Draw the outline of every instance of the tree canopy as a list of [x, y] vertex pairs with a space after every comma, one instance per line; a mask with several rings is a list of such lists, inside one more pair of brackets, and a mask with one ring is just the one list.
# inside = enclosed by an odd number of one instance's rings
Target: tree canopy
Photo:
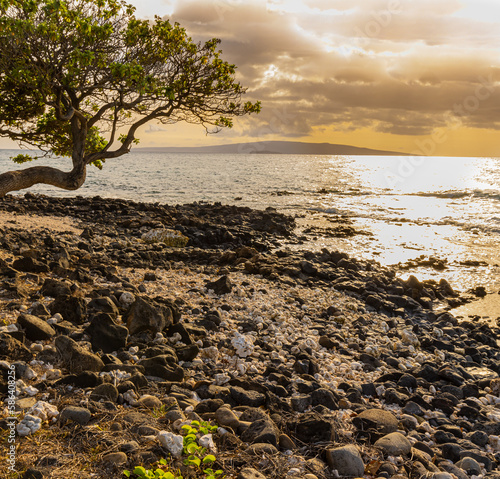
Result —
[[[138, 140], [136, 135], [139, 127], [151, 121], [169, 124], [184, 121], [203, 125], [210, 133], [232, 125], [232, 117], [260, 112], [260, 102], [242, 102], [242, 95], [247, 91], [235, 78], [236, 66], [221, 59], [220, 40], [214, 38], [202, 43], [195, 43], [180, 25], [157, 17], [152, 21], [135, 18], [134, 7], [121, 0], [0, 0], [0, 135], [17, 141], [21, 146], [72, 159], [72, 170], [67, 173], [51, 167], [38, 166], [0, 174], [0, 195], [40, 183], [46, 183], [70, 190], [79, 188], [85, 180], [86, 166], [92, 164], [102, 168], [103, 161], [126, 154]], [[19, 163], [34, 159], [28, 155], [19, 155], [12, 160]]]

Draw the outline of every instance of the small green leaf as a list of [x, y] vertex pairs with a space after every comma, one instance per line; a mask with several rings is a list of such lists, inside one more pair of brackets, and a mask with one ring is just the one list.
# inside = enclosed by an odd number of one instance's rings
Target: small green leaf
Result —
[[19, 154], [16, 156], [11, 158], [12, 161], [17, 164], [22, 164], [33, 160], [35, 159], [31, 156], [26, 154]]
[[210, 464], [216, 461], [216, 457], [213, 455], [208, 455], [204, 457], [202, 462], [204, 463], [202, 464]]
[[185, 448], [187, 453], [192, 454], [200, 450], [201, 448], [200, 446], [195, 443], [190, 443]]
[[195, 465], [199, 467], [201, 463], [201, 459], [193, 455], [189, 455], [185, 462], [188, 465]]
[[141, 477], [148, 477], [147, 472], [145, 468], [141, 466], [137, 466], [136, 468], [135, 466], [133, 473]]

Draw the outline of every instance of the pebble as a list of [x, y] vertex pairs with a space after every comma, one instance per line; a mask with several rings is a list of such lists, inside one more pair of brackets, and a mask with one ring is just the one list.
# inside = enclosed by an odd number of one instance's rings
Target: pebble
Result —
[[90, 396], [90, 399], [97, 401], [104, 399], [104, 400], [108, 400], [114, 402], [118, 399], [119, 393], [117, 389], [113, 384], [109, 383], [105, 383], [95, 387]]
[[467, 474], [472, 475], [477, 475], [481, 474], [481, 467], [478, 462], [474, 459], [470, 457], [465, 457], [458, 462], [457, 461], [456, 466], [464, 470]]
[[333, 449], [327, 449], [326, 454], [327, 462], [332, 469], [336, 470], [340, 476], [363, 476], [365, 467], [358, 448], [352, 445], [340, 447]]
[[265, 476], [255, 469], [253, 468], [247, 467], [242, 469], [239, 473], [237, 477], [237, 479], [266, 479], [266, 476]]
[[355, 421], [356, 425], [363, 424], [363, 421], [367, 421], [369, 425], [373, 424], [377, 430], [381, 433], [386, 434], [391, 433], [397, 431], [398, 427], [398, 421], [396, 417], [391, 412], [381, 409], [376, 408], [372, 408], [364, 411], [357, 415]]
[[410, 441], [404, 436], [398, 432], [393, 432], [377, 440], [374, 444], [375, 447], [379, 447], [387, 454], [391, 456], [396, 456], [405, 455], [409, 453], [412, 447]]
[[61, 412], [60, 416], [60, 420], [63, 424], [66, 420], [70, 420], [82, 425], [86, 425], [90, 421], [92, 414], [87, 408], [74, 406], [66, 406]]
[[146, 407], [152, 409], [158, 408], [159, 409], [162, 405], [162, 404], [161, 400], [154, 396], [150, 395], [143, 395], [138, 399], [137, 404], [137, 405]]
[[226, 407], [221, 407], [217, 409], [215, 414], [216, 420], [219, 425], [233, 428], [237, 428], [239, 426], [240, 422], [239, 418], [236, 416], [232, 410]]
[[102, 459], [104, 463], [105, 462], [116, 465], [121, 465], [126, 464], [128, 460], [127, 455], [123, 452], [113, 452], [111, 453], [105, 454]]

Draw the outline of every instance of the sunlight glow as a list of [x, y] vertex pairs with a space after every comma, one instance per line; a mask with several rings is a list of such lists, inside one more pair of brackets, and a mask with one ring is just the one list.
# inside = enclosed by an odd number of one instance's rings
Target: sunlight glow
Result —
[[156, 15], [161, 17], [166, 16], [171, 16], [174, 11], [175, 7], [173, 0], [130, 0], [128, 2], [136, 7], [136, 16], [142, 18], [152, 18]]

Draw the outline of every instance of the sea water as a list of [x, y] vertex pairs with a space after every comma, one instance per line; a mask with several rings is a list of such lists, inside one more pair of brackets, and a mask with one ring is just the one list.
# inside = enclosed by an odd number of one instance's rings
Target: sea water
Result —
[[[193, 202], [219, 202], [261, 209], [273, 207], [282, 212], [300, 216], [300, 224], [312, 224], [325, 229], [341, 216], [356, 228], [367, 233], [347, 238], [333, 238], [321, 235], [305, 244], [289, 247], [316, 249], [324, 247], [344, 250], [353, 256], [376, 260], [386, 265], [400, 264], [423, 257], [433, 256], [445, 261], [446, 269], [442, 271], [421, 267], [410, 272], [421, 279], [445, 277], [458, 290], [484, 285], [490, 291], [498, 291], [500, 287], [500, 158], [486, 158], [280, 155], [256, 154], [204, 154], [151, 152], [138, 149], [123, 157], [107, 161], [102, 171], [90, 166], [85, 185], [74, 193], [43, 185], [30, 188], [31, 192], [57, 196], [100, 196], [174, 205]], [[18, 168], [7, 159], [18, 152], [10, 150], [0, 150], [0, 172]], [[65, 158], [38, 162], [69, 170], [71, 162]]]

